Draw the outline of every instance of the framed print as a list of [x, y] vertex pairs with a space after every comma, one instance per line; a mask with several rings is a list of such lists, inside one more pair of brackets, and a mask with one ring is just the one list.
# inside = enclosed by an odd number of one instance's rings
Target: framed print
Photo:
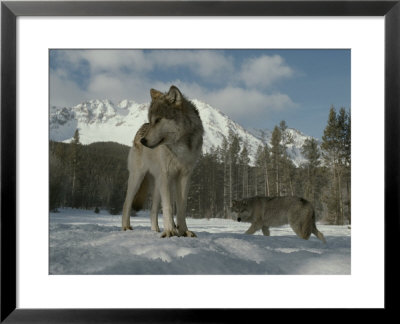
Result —
[[[391, 297], [398, 280], [390, 263], [397, 252], [393, 240], [399, 233], [398, 175], [399, 155], [399, 111], [400, 4], [396, 1], [214, 1], [36, 2], [4, 1], [1, 6], [2, 36], [1, 146], [2, 166], [1, 233], [1, 320], [7, 322], [234, 322], [238, 314], [266, 316], [268, 309], [323, 308], [370, 308], [392, 310], [395, 302]], [[330, 101], [319, 127], [324, 146], [326, 169], [312, 179], [311, 156], [306, 167], [298, 168], [292, 157], [312, 152], [311, 139], [296, 147], [300, 132], [289, 131], [285, 121], [271, 129], [269, 145], [247, 131], [235, 147], [234, 129], [265, 127], [265, 109], [287, 121], [302, 120], [304, 126], [317, 118], [320, 97]], [[274, 227], [283, 223], [248, 219], [246, 208], [259, 211], [260, 202], [246, 200], [261, 194], [265, 196], [298, 196], [307, 197], [282, 201], [270, 208], [285, 210], [285, 224], [276, 232]], [[142, 200], [155, 216], [161, 208], [160, 227], [151, 212], [130, 218], [130, 207], [138, 203], [134, 192], [142, 190], [144, 178], [153, 186], [152, 200]], [[187, 180], [155, 172], [171, 168], [171, 163], [150, 152], [166, 145], [177, 156], [186, 151], [174, 165], [176, 177], [189, 172], [195, 187], [187, 187]], [[123, 169], [131, 145], [133, 169], [144, 171], [141, 180], [128, 180], [129, 173]], [[255, 143], [262, 143], [279, 162], [262, 167], [262, 156]], [[292, 149], [291, 163], [283, 164], [285, 154], [278, 151], [286, 140]], [[310, 188], [317, 177], [321, 187], [332, 182], [321, 198]], [[325, 152], [340, 141], [340, 163]], [[219, 137], [231, 150], [225, 161], [222, 149], [212, 148]], [[140, 125], [133, 127], [126, 117], [141, 111]], [[201, 156], [198, 169], [187, 171], [192, 157]], [[210, 148], [205, 153], [199, 149], [202, 131], [213, 136], [204, 137], [201, 144]], [[324, 220], [339, 227], [325, 225], [314, 215], [325, 213]], [[340, 140], [328, 142], [331, 134], [341, 134]], [[330, 98], [322, 84], [330, 87], [335, 96]], [[264, 245], [270, 234], [274, 245]], [[212, 107], [229, 107], [221, 113]], [[271, 198], [262, 203], [267, 211]], [[138, 103], [128, 100], [131, 92]], [[220, 178], [209, 175], [220, 172]], [[200, 116], [204, 126], [196, 122]]]

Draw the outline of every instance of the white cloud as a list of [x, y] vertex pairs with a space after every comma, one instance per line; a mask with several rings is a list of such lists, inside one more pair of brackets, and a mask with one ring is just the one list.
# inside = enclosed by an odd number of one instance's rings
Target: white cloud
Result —
[[104, 74], [99, 74], [94, 77], [90, 83], [88, 90], [88, 92], [93, 94], [100, 99], [109, 98], [113, 99], [118, 97], [125, 96], [125, 89], [126, 85], [124, 81], [120, 78], [118, 78], [112, 75]]
[[195, 75], [202, 78], [212, 79], [223, 74], [233, 73], [234, 69], [233, 59], [224, 55], [223, 51], [199, 50], [159, 50], [146, 53], [141, 50], [66, 50], [59, 53], [61, 60], [76, 66], [83, 60], [89, 62], [90, 66], [90, 71], [94, 74], [106, 72], [110, 74], [120, 74], [122, 69], [128, 72], [135, 73], [142, 73], [151, 71], [155, 69], [165, 70], [171, 68], [187, 68]]
[[63, 106], [73, 106], [86, 100], [97, 99], [110, 99], [117, 102], [123, 99], [133, 99], [138, 102], [148, 102], [150, 97], [149, 90], [152, 86], [151, 81], [143, 79], [139, 77], [135, 78], [126, 76], [120, 76], [108, 74], [97, 74], [92, 77], [86, 89], [80, 88], [77, 83], [65, 77], [65, 72], [56, 70], [50, 72], [50, 105]]
[[[80, 50], [63, 51], [60, 59], [69, 64], [61, 64], [50, 72], [51, 84], [51, 105], [71, 106], [90, 99], [110, 99], [117, 102], [124, 99], [132, 99], [140, 103], [150, 102], [149, 90], [153, 88], [166, 92], [172, 84], [178, 86], [187, 97], [204, 101], [219, 109], [238, 122], [243, 120], [256, 121], [261, 118], [266, 118], [271, 111], [289, 109], [297, 106], [286, 93], [270, 93], [267, 89], [272, 83], [284, 78], [288, 78], [293, 75], [293, 71], [280, 56], [263, 56], [245, 61], [240, 67], [235, 66], [232, 58], [225, 56], [223, 51], [209, 51], [163, 50], [146, 53], [140, 50], [108, 50], [104, 51]], [[156, 69], [165, 74], [169, 68], [182, 68], [183, 66], [193, 73], [193, 82], [176, 79], [167, 80], [165, 76], [162, 80], [155, 77], [151, 78], [148, 72]], [[77, 83], [68, 78], [68, 71], [71, 65], [79, 67], [82, 60], [90, 61], [90, 71], [85, 89], [80, 88]], [[202, 86], [202, 81], [206, 80], [208, 85], [217, 79], [221, 81], [218, 88]]]
[[269, 86], [273, 83], [281, 79], [291, 77], [294, 73], [293, 69], [286, 64], [281, 56], [276, 55], [272, 56], [263, 55], [263, 56], [257, 58], [253, 58], [248, 60], [242, 65], [240, 73], [240, 79], [246, 86], [250, 87], [265, 88]]
[[228, 87], [214, 92], [206, 93], [205, 101], [214, 106], [220, 109], [229, 116], [238, 121], [242, 119], [264, 118], [272, 111], [294, 108], [296, 106], [288, 95], [279, 93], [271, 94], [265, 93], [261, 91], [253, 89], [250, 90], [237, 87]]
[[86, 97], [87, 93], [79, 88], [77, 84], [70, 80], [65, 78], [65, 71], [61, 70], [54, 71], [50, 71], [50, 105], [60, 106], [64, 106], [69, 107], [81, 102], [87, 99]]
[[151, 70], [152, 66], [147, 57], [141, 50], [111, 50], [70, 50], [60, 51], [61, 59], [76, 66], [83, 60], [87, 61], [90, 65], [91, 73], [99, 73], [103, 72], [112, 73], [121, 73], [121, 69], [124, 68], [130, 69], [136, 71], [146, 71]]
[[161, 69], [165, 69], [173, 67], [182, 67], [187, 68], [196, 75], [203, 78], [214, 78], [223, 74], [228, 74], [233, 73], [234, 69], [233, 59], [224, 55], [222, 51], [199, 50], [195, 51], [181, 50], [161, 50], [152, 52], [148, 55], [148, 59], [156, 66]]

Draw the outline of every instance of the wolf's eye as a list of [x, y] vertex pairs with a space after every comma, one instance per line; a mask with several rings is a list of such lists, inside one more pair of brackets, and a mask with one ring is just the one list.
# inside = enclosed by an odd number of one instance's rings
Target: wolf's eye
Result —
[[156, 118], [156, 121], [155, 119], [154, 124], [156, 124], [160, 122], [161, 120], [161, 118]]

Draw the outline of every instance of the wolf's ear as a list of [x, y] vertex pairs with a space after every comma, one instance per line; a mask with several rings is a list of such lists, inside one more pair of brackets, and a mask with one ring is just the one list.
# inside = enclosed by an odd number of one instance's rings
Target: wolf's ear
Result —
[[151, 88], [150, 93], [152, 100], [154, 100], [161, 96], [163, 94], [159, 91], [154, 89], [152, 89]]
[[236, 200], [232, 200], [232, 206], [230, 207], [235, 207], [236, 206], [238, 202]]
[[167, 95], [167, 99], [171, 102], [169, 103], [174, 103], [178, 105], [180, 105], [182, 101], [182, 97], [183, 97], [179, 89], [175, 86], [171, 86]]

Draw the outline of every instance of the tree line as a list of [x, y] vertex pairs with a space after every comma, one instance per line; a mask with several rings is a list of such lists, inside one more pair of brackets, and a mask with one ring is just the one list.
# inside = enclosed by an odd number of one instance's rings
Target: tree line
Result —
[[[247, 142], [242, 144], [239, 137], [232, 132], [224, 139], [221, 147], [216, 147], [201, 156], [194, 170], [188, 197], [188, 216], [200, 218], [220, 217], [225, 218], [229, 217], [229, 208], [234, 200], [258, 195], [267, 196], [298, 196], [306, 198], [314, 204], [319, 219], [331, 224], [340, 224], [351, 223], [351, 123], [350, 112], [343, 108], [338, 111], [332, 106], [320, 145], [315, 139], [306, 139], [301, 151], [307, 162], [296, 167], [288, 156], [287, 148], [293, 141], [285, 121], [280, 122], [273, 130], [270, 142], [258, 147], [255, 163], [251, 166]], [[93, 209], [106, 209], [113, 214], [121, 213], [127, 185], [128, 173], [126, 166], [129, 147], [115, 143], [94, 143], [86, 146], [79, 143], [78, 130], [70, 144], [50, 142], [50, 209], [55, 210], [59, 207], [67, 207]], [[150, 196], [147, 207], [152, 203]]]
[[129, 147], [117, 143], [109, 142], [99, 142], [88, 145], [82, 145], [79, 141], [79, 132], [76, 130], [74, 138], [70, 144], [50, 141], [49, 150], [49, 168], [50, 172], [49, 197], [49, 205], [51, 211], [55, 211], [60, 207], [66, 207], [90, 209], [105, 209], [114, 214], [118, 214], [123, 205], [128, 173], [126, 164]]

